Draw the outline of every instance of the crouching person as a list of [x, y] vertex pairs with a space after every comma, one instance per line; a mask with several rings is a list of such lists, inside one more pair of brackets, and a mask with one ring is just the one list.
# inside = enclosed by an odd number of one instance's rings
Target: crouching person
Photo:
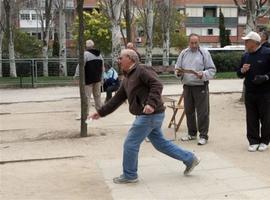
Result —
[[112, 97], [112, 93], [117, 91], [119, 89], [120, 83], [118, 76], [118, 74], [116, 70], [107, 63], [104, 64], [105, 70], [103, 74], [104, 80], [103, 86], [103, 90], [106, 92], [106, 96], [105, 103], [109, 101]]

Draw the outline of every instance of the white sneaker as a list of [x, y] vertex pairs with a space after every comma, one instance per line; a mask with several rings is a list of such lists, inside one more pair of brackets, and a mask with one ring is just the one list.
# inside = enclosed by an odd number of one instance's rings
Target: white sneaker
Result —
[[197, 139], [197, 137], [195, 136], [188, 135], [184, 136], [180, 139], [183, 141], [188, 141]]
[[204, 145], [208, 142], [207, 141], [205, 138], [201, 138], [199, 139], [197, 144], [200, 145]]
[[259, 146], [259, 144], [252, 144], [254, 145], [249, 145], [248, 150], [249, 152], [253, 152], [257, 151], [257, 150]]
[[266, 150], [268, 147], [269, 146], [263, 143], [261, 143], [258, 148], [258, 151], [262, 151], [261, 152]]

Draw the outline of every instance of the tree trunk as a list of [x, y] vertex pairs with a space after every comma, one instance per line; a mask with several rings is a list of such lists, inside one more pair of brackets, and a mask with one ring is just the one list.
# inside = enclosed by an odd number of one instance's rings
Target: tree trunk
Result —
[[254, 0], [247, 0], [246, 3], [247, 20], [246, 29], [246, 34], [250, 32], [250, 31], [254, 31], [256, 32], [257, 23], [256, 22], [257, 16], [257, 12], [256, 10], [260, 8], [257, 8], [256, 3]]
[[131, 24], [130, 9], [130, 0], [125, 0], [125, 6], [126, 4], [125, 8], [126, 10], [125, 15], [126, 27], [126, 31], [127, 43], [132, 41], [131, 30]]
[[146, 51], [145, 64], [151, 66], [152, 66], [152, 51], [153, 43], [152, 39], [153, 35], [153, 16], [154, 18], [153, 9], [153, 1], [151, 0], [147, 0], [147, 14], [146, 12], [147, 17], [146, 22], [147, 20], [146, 29]]
[[169, 66], [169, 62], [170, 46], [170, 12], [170, 0], [165, 0], [164, 2], [163, 11], [163, 15], [162, 19], [163, 27], [162, 25], [163, 31], [162, 29], [163, 35], [163, 66]]
[[42, 47], [43, 61], [43, 76], [48, 77], [48, 46], [46, 45]]
[[85, 91], [85, 80], [84, 61], [84, 38], [83, 11], [83, 6], [84, 0], [77, 0], [77, 10], [79, 22], [78, 44], [79, 50], [79, 60], [80, 88], [81, 109], [81, 129], [80, 136], [82, 137], [86, 137], [87, 135], [87, 125], [85, 122], [85, 121], [87, 118], [87, 109], [88, 111], [87, 105], [88, 107], [87, 99]]
[[4, 19], [2, 7], [2, 0], [0, 0], [0, 13], [1, 11], [0, 15], [1, 19], [0, 30], [0, 61], [1, 59], [0, 64], [0, 77], [1, 77], [3, 76], [2, 71], [2, 43], [4, 35], [3, 27], [2, 26], [3, 24], [2, 19]]
[[117, 59], [119, 57], [121, 50], [121, 36], [120, 27], [118, 23], [119, 22], [115, 20], [111, 22], [112, 24], [112, 60], [113, 58], [112, 63], [114, 68], [118, 68]]
[[60, 43], [59, 56], [60, 61], [59, 70], [60, 76], [67, 76], [67, 72], [66, 55], [66, 24], [65, 7], [66, 7], [65, 0], [60, 0], [59, 13], [59, 45]]
[[[45, 15], [43, 15], [43, 8], [40, 8], [38, 5], [37, 7], [40, 14], [39, 15], [41, 27], [41, 33], [43, 44], [42, 50], [43, 60], [43, 76], [47, 77], [48, 75], [48, 51], [49, 39], [51, 27], [50, 27], [52, 19], [52, 0], [46, 0], [45, 3]], [[35, 13], [38, 14], [38, 12]], [[45, 27], [44, 25], [45, 23]]]
[[13, 8], [14, 10], [14, 4], [10, 4], [10, 1], [6, 0], [4, 0], [4, 7], [6, 15], [6, 28], [8, 44], [9, 57], [10, 67], [10, 76], [13, 77], [17, 77], [16, 69], [15, 58], [14, 41], [13, 32], [11, 23], [12, 19], [11, 20], [12, 12]]
[[0, 64], [0, 77], [2, 77], [3, 76], [2, 71], [2, 48], [3, 34], [5, 33], [0, 30], [1, 31], [0, 34], [0, 61], [1, 59]]
[[11, 28], [10, 27], [10, 32], [9, 47], [9, 53], [10, 69], [10, 76], [13, 77], [17, 77], [16, 67], [15, 58], [14, 42], [13, 32]]
[[113, 67], [118, 68], [117, 59], [119, 57], [121, 49], [121, 36], [120, 25], [121, 8], [124, 2], [123, 0], [112, 0], [111, 4], [112, 5], [107, 8], [107, 11], [111, 20], [112, 26], [112, 63]]

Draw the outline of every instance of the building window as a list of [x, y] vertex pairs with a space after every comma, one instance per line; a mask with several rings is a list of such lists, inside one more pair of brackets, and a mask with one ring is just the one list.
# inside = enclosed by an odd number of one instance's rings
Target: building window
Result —
[[231, 30], [230, 29], [226, 29], [226, 34], [230, 36], [231, 36]]
[[74, 4], [73, 0], [67, 0], [66, 3], [66, 8], [74, 8]]
[[204, 7], [203, 14], [204, 17], [217, 17], [217, 8], [215, 7]]
[[213, 29], [207, 29], [207, 35], [213, 35]]
[[30, 14], [20, 14], [21, 20], [30, 20]]
[[31, 15], [32, 19], [33, 20], [37, 20], [37, 14], [33, 14]]

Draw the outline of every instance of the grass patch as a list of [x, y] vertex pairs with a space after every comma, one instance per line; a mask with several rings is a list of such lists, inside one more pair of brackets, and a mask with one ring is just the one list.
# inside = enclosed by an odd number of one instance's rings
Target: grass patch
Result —
[[217, 73], [216, 74], [215, 79], [234, 79], [238, 78], [236, 74], [236, 72], [219, 72]]
[[[55, 76], [52, 76], [48, 77], [40, 77], [34, 78], [34, 85], [37, 87], [58, 86], [64, 86], [75, 85], [74, 81], [72, 76], [63, 77]], [[7, 77], [0, 77], [0, 87], [4, 88], [5, 87], [31, 87], [32, 83], [32, 78], [30, 77], [24, 77], [20, 78], [20, 77], [15, 78]], [[166, 73], [159, 75], [160, 80], [165, 84], [173, 84], [178, 83], [181, 81], [177, 78], [176, 78], [174, 74]], [[215, 77], [215, 79], [233, 79], [237, 78], [237, 76], [235, 72], [218, 72]]]

